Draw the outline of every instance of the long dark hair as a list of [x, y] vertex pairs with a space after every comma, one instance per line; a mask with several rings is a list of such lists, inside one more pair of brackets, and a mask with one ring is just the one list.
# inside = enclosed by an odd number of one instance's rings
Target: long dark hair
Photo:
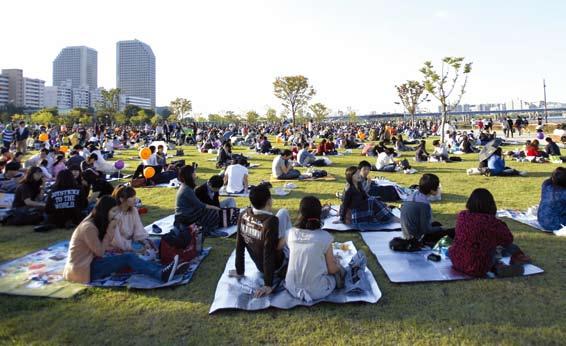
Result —
[[108, 218], [108, 214], [111, 209], [117, 205], [117, 201], [112, 196], [106, 195], [100, 198], [97, 202], [94, 209], [85, 221], [89, 221], [93, 223], [97, 228], [99, 233], [98, 235], [100, 240], [102, 241], [107, 231], [108, 226], [110, 222]]
[[183, 183], [193, 189], [196, 187], [196, 183], [193, 178], [193, 174], [195, 170], [192, 165], [187, 165], [183, 167], [182, 167], [178, 175], [178, 180], [182, 183]]
[[[42, 182], [43, 184], [43, 173], [40, 167], [31, 167], [26, 173], [26, 174], [21, 184], [24, 185], [24, 184], [30, 187], [33, 193], [34, 199], [40, 193]], [[33, 175], [36, 173], [41, 173], [42, 177], [37, 181], [33, 180]]]
[[487, 214], [495, 216], [497, 212], [497, 207], [493, 195], [486, 189], [482, 188], [478, 188], [473, 191], [468, 200], [466, 204], [466, 207], [470, 212]]
[[566, 168], [562, 167], [557, 167], [552, 174], [551, 178], [551, 182], [556, 186], [563, 187], [561, 188], [566, 188]]
[[321, 228], [321, 212], [322, 208], [320, 200], [316, 197], [312, 196], [307, 196], [301, 199], [299, 210], [299, 216], [295, 226], [301, 229], [315, 230]]
[[345, 178], [347, 182], [350, 186], [355, 186], [355, 184], [353, 182], [353, 177], [358, 170], [358, 167], [354, 166], [351, 166], [347, 168], [345, 172]]
[[77, 188], [79, 187], [77, 182], [74, 178], [73, 174], [72, 173], [69, 169], [64, 169], [57, 174], [56, 180], [53, 186], [53, 190], [63, 190]]
[[112, 193], [112, 197], [116, 199], [118, 205], [122, 205], [122, 199], [127, 199], [136, 196], [136, 192], [134, 188], [130, 186], [120, 185], [116, 187]]

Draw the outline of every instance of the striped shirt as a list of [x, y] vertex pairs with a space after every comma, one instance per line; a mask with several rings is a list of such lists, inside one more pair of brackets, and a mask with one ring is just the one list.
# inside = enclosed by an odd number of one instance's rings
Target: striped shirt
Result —
[[5, 142], [12, 142], [14, 138], [14, 130], [4, 129], [2, 133], [2, 140]]

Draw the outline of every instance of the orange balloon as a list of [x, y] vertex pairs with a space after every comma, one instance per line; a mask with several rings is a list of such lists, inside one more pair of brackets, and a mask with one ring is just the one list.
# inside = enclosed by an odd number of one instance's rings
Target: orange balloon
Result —
[[146, 147], [141, 149], [139, 155], [141, 159], [146, 160], [151, 156], [151, 150], [148, 148]]
[[45, 133], [41, 133], [39, 136], [39, 140], [43, 142], [47, 141], [49, 138], [47, 134]]
[[67, 153], [68, 151], [68, 146], [64, 146], [64, 145], [60, 147], [60, 151], [64, 153]]
[[146, 167], [143, 171], [144, 177], [147, 179], [151, 179], [155, 174], [155, 169], [152, 167]]

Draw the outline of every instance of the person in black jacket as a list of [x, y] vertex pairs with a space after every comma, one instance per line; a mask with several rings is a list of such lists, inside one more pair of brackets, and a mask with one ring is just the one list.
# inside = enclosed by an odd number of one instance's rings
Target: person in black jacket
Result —
[[208, 182], [202, 184], [195, 189], [195, 193], [198, 199], [203, 203], [209, 205], [215, 206], [221, 208], [231, 208], [236, 207], [236, 203], [234, 198], [227, 198], [222, 201], [219, 200], [219, 190], [223, 185], [223, 181], [222, 177], [218, 175], [215, 175], [209, 178]]
[[79, 224], [83, 218], [82, 210], [88, 206], [87, 197], [83, 188], [77, 182], [74, 178], [73, 174], [70, 170], [66, 169], [58, 173], [55, 183], [52, 187], [48, 195], [45, 211], [47, 215], [47, 223], [48, 227], [61, 227], [72, 228]]
[[27, 149], [27, 140], [29, 136], [29, 130], [26, 126], [24, 121], [20, 121], [18, 129], [16, 129], [14, 134], [15, 136], [15, 140], [17, 144], [17, 151], [24, 153], [26, 153]]
[[224, 168], [231, 164], [232, 158], [232, 146], [230, 142], [226, 141], [223, 145], [223, 146], [219, 151], [216, 164], [217, 168]]

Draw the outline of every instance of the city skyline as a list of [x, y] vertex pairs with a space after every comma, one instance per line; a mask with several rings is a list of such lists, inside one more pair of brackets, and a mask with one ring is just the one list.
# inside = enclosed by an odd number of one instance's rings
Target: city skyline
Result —
[[[259, 1], [196, 3], [179, 4], [169, 8], [152, 8], [148, 3], [123, 1], [109, 12], [101, 8], [88, 9], [93, 17], [105, 17], [103, 26], [80, 25], [73, 31], [63, 29], [69, 24], [64, 21], [53, 21], [39, 32], [26, 30], [16, 35], [7, 35], [5, 45], [12, 48], [0, 57], [0, 67], [24, 69], [27, 75], [47, 80], [51, 73], [49, 66], [57, 52], [67, 46], [88, 46], [98, 51], [99, 86], [110, 88], [116, 86], [114, 45], [119, 40], [136, 38], [150, 45], [158, 57], [156, 105], [163, 106], [176, 97], [192, 99], [194, 112], [205, 114], [231, 110], [241, 113], [252, 109], [264, 114], [267, 105], [281, 110], [279, 103], [273, 96], [272, 83], [276, 76], [302, 74], [307, 76], [318, 92], [312, 101], [325, 103], [335, 112], [349, 107], [361, 114], [398, 111], [394, 86], [408, 79], [421, 79], [419, 69], [427, 59], [437, 65], [443, 55], [462, 56], [474, 63], [467, 92], [462, 102], [467, 104], [498, 103], [522, 100], [536, 102], [543, 99], [542, 79], [546, 77], [548, 102], [562, 102], [566, 93], [566, 70], [562, 67], [566, 52], [558, 46], [566, 30], [558, 15], [566, 8], [566, 4], [556, 1], [537, 3], [533, 1], [518, 1], [512, 6], [484, 1], [471, 4], [457, 4], [446, 1], [433, 1], [424, 5], [416, 1], [408, 1], [391, 8], [383, 1], [349, 3], [338, 1], [314, 1], [307, 4], [296, 1], [263, 3]], [[32, 1], [4, 4], [9, 13], [23, 12], [29, 5], [35, 8], [32, 20], [53, 12], [53, 4]], [[146, 18], [150, 24], [133, 26], [123, 19], [126, 12], [132, 17]], [[64, 1], [56, 1], [60, 8], [67, 8], [60, 16], [72, 16], [76, 11]], [[16, 16], [6, 17], [6, 26], [17, 24]], [[431, 102], [430, 109], [435, 111], [437, 106]]]

